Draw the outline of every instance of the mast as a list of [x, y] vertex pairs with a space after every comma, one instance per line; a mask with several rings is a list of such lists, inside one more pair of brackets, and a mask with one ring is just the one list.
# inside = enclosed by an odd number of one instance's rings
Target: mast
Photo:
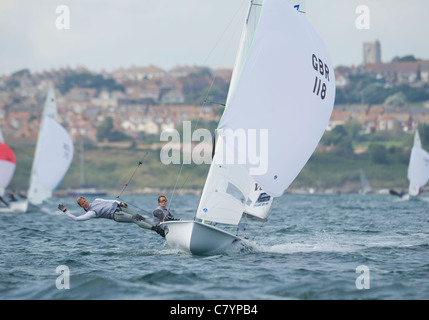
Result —
[[85, 184], [84, 169], [84, 143], [82, 138], [80, 141], [80, 184], [82, 188]]
[[248, 24], [248, 22], [252, 8], [254, 7], [252, 6], [262, 6], [262, 4], [255, 3], [254, 0], [251, 0], [251, 1], [248, 12], [246, 20], [246, 24]]

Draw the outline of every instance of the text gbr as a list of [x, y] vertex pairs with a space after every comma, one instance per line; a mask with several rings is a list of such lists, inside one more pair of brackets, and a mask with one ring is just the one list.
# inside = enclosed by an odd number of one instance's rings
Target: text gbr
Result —
[[325, 63], [319, 58], [314, 54], [312, 56], [312, 63], [314, 70], [318, 72], [322, 77], [320, 78], [316, 75], [314, 84], [313, 91], [316, 95], [320, 95], [321, 99], [325, 99], [326, 95], [326, 90], [327, 88], [325, 82], [321, 82], [324, 75], [324, 80], [330, 81], [329, 74], [329, 69], [326, 63]]

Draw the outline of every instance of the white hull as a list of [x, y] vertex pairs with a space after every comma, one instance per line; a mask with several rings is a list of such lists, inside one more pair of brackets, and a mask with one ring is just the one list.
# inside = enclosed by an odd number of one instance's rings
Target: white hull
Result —
[[401, 200], [406, 201], [418, 201], [420, 200], [420, 196], [413, 196], [409, 194], [405, 194], [405, 195], [401, 197]]
[[0, 212], [17, 213], [23, 213], [27, 212], [28, 205], [28, 201], [26, 200], [21, 200], [19, 201], [13, 201], [9, 203], [9, 207], [2, 207], [0, 208]]
[[195, 221], [169, 221], [160, 224], [166, 234], [165, 238], [170, 248], [172, 248], [198, 255], [209, 255], [218, 253], [230, 247], [234, 243], [241, 240], [240, 238], [215, 227]]

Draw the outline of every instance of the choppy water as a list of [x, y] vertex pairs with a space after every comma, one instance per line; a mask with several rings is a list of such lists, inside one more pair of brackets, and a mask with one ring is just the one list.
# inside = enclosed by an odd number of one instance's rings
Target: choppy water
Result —
[[[56, 209], [59, 199], [54, 197], [40, 211], [24, 214], [0, 214], [0, 299], [115, 299], [210, 300], [238, 299], [242, 300], [317, 299], [429, 299], [429, 200], [400, 202], [394, 196], [370, 195], [285, 195], [276, 203], [267, 223], [255, 225], [247, 231], [253, 249], [231, 251], [224, 254], [206, 257], [189, 255], [169, 249], [164, 240], [154, 232], [142, 229], [133, 224], [117, 223], [111, 220], [97, 219], [79, 223], [73, 221]], [[184, 219], [191, 218], [199, 200], [196, 196], [175, 197], [173, 204], [175, 216]], [[150, 212], [156, 204], [156, 196], [129, 196], [123, 198]], [[66, 274], [56, 270], [60, 265], [69, 269], [69, 289], [57, 289], [58, 279]], [[76, 214], [81, 212], [73, 199], [60, 199]]]

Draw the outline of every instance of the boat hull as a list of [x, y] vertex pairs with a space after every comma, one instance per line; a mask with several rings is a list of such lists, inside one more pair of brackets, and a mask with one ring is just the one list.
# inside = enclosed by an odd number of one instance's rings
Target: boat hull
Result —
[[23, 213], [27, 212], [28, 206], [28, 201], [26, 200], [20, 200], [18, 201], [13, 201], [9, 203], [9, 207], [4, 207], [0, 208], [0, 212], [19, 213]]
[[230, 247], [237, 242], [241, 242], [240, 238], [215, 227], [195, 221], [169, 221], [160, 224], [166, 234], [165, 238], [170, 248], [172, 248], [198, 255], [212, 255], [223, 251]]

